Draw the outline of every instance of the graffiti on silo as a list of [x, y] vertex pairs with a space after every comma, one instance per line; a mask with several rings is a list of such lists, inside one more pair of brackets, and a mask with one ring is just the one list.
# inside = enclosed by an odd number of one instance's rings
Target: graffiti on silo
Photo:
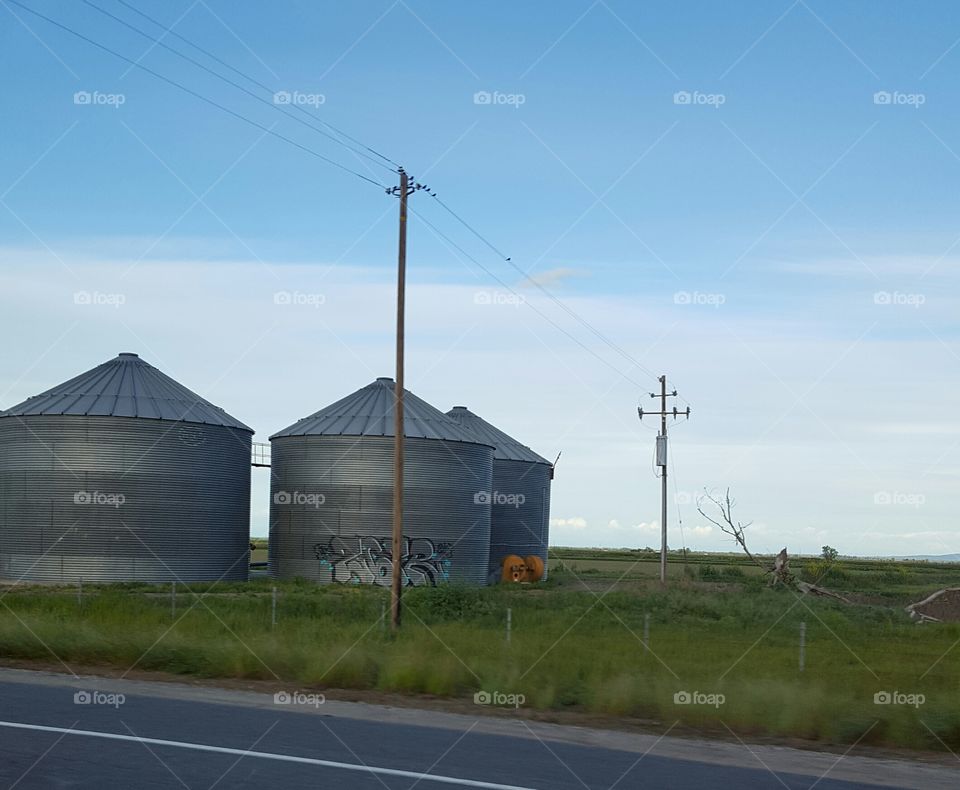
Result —
[[[334, 536], [313, 546], [314, 554], [323, 569], [329, 571], [332, 582], [389, 586], [391, 582], [393, 563], [392, 540], [386, 537], [357, 535], [349, 537]], [[452, 563], [453, 547], [451, 542], [436, 542], [431, 539], [404, 537], [400, 561], [402, 585], [407, 586], [435, 586], [439, 583], [448, 581]]]

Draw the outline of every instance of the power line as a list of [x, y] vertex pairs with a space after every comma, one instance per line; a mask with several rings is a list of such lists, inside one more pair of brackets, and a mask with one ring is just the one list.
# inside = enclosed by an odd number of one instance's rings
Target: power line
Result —
[[530, 283], [558, 305], [569, 315], [627, 361], [653, 378], [657, 378], [656, 374], [607, 337], [589, 322], [577, 313], [513, 262], [511, 257], [507, 256], [483, 235], [440, 199], [433, 195], [439, 205], [490, 249], [520, 274]]
[[[490, 277], [511, 293], [518, 297], [521, 297], [513, 288], [447, 236], [421, 214], [410, 208], [410, 212], [414, 214], [441, 239], [469, 260]], [[524, 300], [526, 304], [551, 325], [606, 366], [637, 387], [644, 387], [634, 380], [575, 336], [554, 321], [531, 302]]]
[[385, 185], [330, 158], [235, 111], [150, 68], [71, 28], [27, 6], [18, 0], [6, 0], [6, 1], [96, 47], [169, 84], [234, 117], [323, 161], [380, 188], [385, 189]]
[[84, 4], [142, 36], [156, 45], [183, 59], [265, 105], [324, 136], [358, 156], [362, 156], [380, 166], [392, 171], [392, 169], [379, 160], [351, 147], [338, 138], [314, 124], [295, 115], [277, 104], [262, 97], [240, 84], [226, 77], [195, 59], [171, 47], [157, 38], [97, 5], [90, 0], [81, 0]]
[[[159, 21], [124, 0], [116, 0], [122, 5], [161, 28], [168, 34], [177, 38], [238, 75], [243, 77], [259, 87], [271, 93], [277, 93], [274, 89], [230, 64], [213, 53], [169, 28]], [[309, 117], [314, 117], [325, 126], [343, 137], [382, 159], [394, 167], [401, 168], [399, 164], [382, 153], [358, 140], [346, 132], [303, 108], [298, 105], [296, 108]]]
[[[540, 284], [534, 280], [482, 234], [435, 194], [430, 193], [439, 205], [479, 240], [563, 309], [622, 357], [655, 379], [657, 375], [644, 366], [623, 349], [608, 338]], [[274, 92], [269, 86], [233, 66], [204, 48], [188, 39], [124, 0], [116, 0], [122, 5], [161, 28], [167, 33], [181, 40], [227, 68], [265, 90]], [[175, 50], [96, 5], [89, 0], [82, 1], [127, 26], [161, 46], [197, 65], [212, 74], [276, 109], [281, 109], [185, 55]], [[398, 168], [398, 164], [381, 153], [362, 143], [341, 130], [321, 120], [327, 126], [348, 139]], [[297, 105], [297, 109], [311, 117], [303, 108]], [[315, 125], [306, 124], [315, 130]], [[293, 117], [290, 113], [284, 112], [288, 116]], [[317, 130], [329, 137], [321, 130]]]
[[[459, 223], [563, 310], [624, 359], [650, 376], [656, 378], [655, 374], [622, 348], [607, 337], [547, 289], [533, 279], [488, 239], [436, 195], [431, 193], [436, 202]], [[187, 55], [182, 53], [147, 33], [88, 0], [82, 1], [89, 6], [143, 36], [149, 40], [265, 104], [345, 147], [353, 153], [359, 153], [314, 125], [304, 121]], [[158, 21], [124, 0], [117, 0], [123, 5], [214, 60], [267, 91], [271, 90], [268, 86], [229, 64], [209, 51], [168, 28]], [[326, 125], [382, 159], [393, 164], [393, 160], [358, 141], [331, 125]], [[296, 104], [308, 117], [313, 117]]]
[[[85, 4], [161, 47], [250, 96], [256, 100], [267, 105], [335, 142], [356, 154], [362, 156], [387, 169], [395, 170], [394, 163], [383, 155], [353, 138], [322, 119], [308, 112], [297, 103], [290, 106], [298, 110], [310, 120], [304, 120], [271, 101], [262, 97], [240, 84], [226, 77], [195, 59], [175, 49], [157, 38], [89, 0], [82, 0]], [[118, 0], [121, 4], [160, 27], [167, 33], [182, 40], [251, 82], [275, 95], [277, 91], [245, 74], [211, 53], [181, 36], [154, 19], [123, 0]], [[349, 139], [361, 148], [374, 154], [376, 158], [351, 147], [338, 138], [311, 122], [314, 118], [343, 137]]]
[[[387, 190], [385, 185], [346, 166], [229, 108], [71, 28], [27, 6], [18, 0], [7, 0], [12, 4], [92, 45], [246, 123], [367, 182]], [[602, 342], [631, 364], [653, 378], [657, 376], [652, 371], [601, 332], [518, 266], [488, 239], [431, 191], [438, 204], [460, 224], [540, 291]], [[83, 1], [91, 7], [225, 82], [336, 142], [357, 155], [366, 156], [313, 125], [303, 121], [194, 59], [165, 44], [147, 33], [88, 0]], [[207, 56], [261, 88], [270, 91], [270, 87], [233, 66], [194, 42], [166, 27], [160, 22], [124, 0], [116, 0], [121, 4]], [[636, 386], [641, 386], [537, 309], [533, 308], [544, 319], [598, 359]], [[422, 217], [418, 215], [422, 221], [494, 279], [513, 293], [516, 292]], [[396, 165], [393, 160], [325, 121], [318, 119], [322, 124], [388, 163]], [[293, 105], [309, 118], [315, 117], [298, 105]]]
[[497, 255], [508, 262], [512, 262], [510, 257], [507, 256], [464, 219], [450, 208], [445, 202], [434, 196], [438, 204], [440, 205], [461, 224]]

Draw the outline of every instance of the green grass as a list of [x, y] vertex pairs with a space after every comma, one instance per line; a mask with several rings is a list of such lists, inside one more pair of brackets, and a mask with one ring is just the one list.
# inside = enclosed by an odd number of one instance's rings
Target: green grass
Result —
[[[409, 590], [404, 598], [408, 608], [402, 635], [392, 640], [380, 620], [388, 594], [382, 589], [261, 580], [243, 584], [220, 584], [200, 602], [206, 584], [181, 589], [176, 622], [171, 618], [169, 588], [134, 584], [85, 588], [81, 605], [74, 589], [14, 588], [0, 606], [0, 656], [64, 662], [157, 670], [195, 676], [276, 680], [297, 687], [368, 689], [469, 699], [480, 689], [525, 695], [526, 706], [544, 710], [572, 710], [694, 727], [729, 735], [726, 726], [743, 735], [768, 735], [842, 744], [857, 742], [927, 749], [960, 748], [960, 678], [958, 672], [960, 625], [915, 626], [897, 605], [879, 603], [850, 607], [826, 600], [798, 600], [791, 592], [771, 590], [746, 567], [715, 554], [670, 571], [677, 580], [665, 592], [644, 581], [650, 574], [630, 572], [640, 585], [609, 590], [603, 567], [572, 572], [556, 565], [587, 563], [591, 557], [558, 559], [547, 584], [476, 589], [449, 587]], [[852, 567], [835, 581], [852, 586], [876, 575], [893, 601], [906, 588], [925, 584], [929, 568], [864, 567]], [[925, 694], [923, 706], [874, 705], [874, 693], [885, 690]], [[725, 695], [721, 707], [673, 704], [678, 690]], [[797, 671], [800, 621], [806, 622], [807, 668]], [[276, 584], [280, 591], [278, 626], [270, 628], [270, 589]], [[650, 615], [650, 651], [641, 646], [645, 614]], [[512, 643], [505, 641], [505, 611], [512, 609]], [[597, 589], [581, 589], [589, 578]]]
[[[953, 563], [938, 563], [923, 561], [901, 561], [855, 558], [842, 558], [831, 566], [819, 558], [791, 557], [791, 566], [795, 574], [807, 581], [816, 582], [840, 593], [853, 593], [867, 599], [895, 606], [914, 602], [943, 587], [960, 585], [960, 565]], [[551, 548], [551, 568], [564, 567], [579, 576], [614, 581], [626, 574], [625, 581], [655, 580], [659, 572], [659, 554], [651, 550], [613, 550], [570, 548]], [[707, 581], [736, 581], [740, 575], [750, 577], [762, 575], [760, 569], [741, 554], [731, 553], [671, 552], [670, 561], [673, 573]], [[758, 555], [759, 560], [772, 565], [773, 557]]]

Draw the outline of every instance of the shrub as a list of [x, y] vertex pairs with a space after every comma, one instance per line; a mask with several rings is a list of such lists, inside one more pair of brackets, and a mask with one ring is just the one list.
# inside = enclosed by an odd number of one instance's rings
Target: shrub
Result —
[[417, 616], [426, 622], [460, 621], [485, 617], [500, 608], [494, 605], [492, 599], [500, 591], [479, 589], [447, 584], [433, 588], [425, 587], [416, 587], [405, 592], [404, 599]]

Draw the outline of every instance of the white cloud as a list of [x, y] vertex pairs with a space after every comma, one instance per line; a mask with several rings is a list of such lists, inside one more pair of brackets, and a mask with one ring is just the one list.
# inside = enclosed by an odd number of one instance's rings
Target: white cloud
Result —
[[[844, 554], [952, 553], [960, 551], [960, 530], [933, 534], [926, 525], [952, 524], [955, 487], [950, 471], [960, 468], [955, 421], [947, 424], [950, 433], [929, 429], [925, 419], [891, 415], [952, 413], [955, 384], [954, 333], [928, 311], [921, 317], [945, 342], [919, 324], [917, 310], [880, 310], [857, 294], [843, 310], [816, 303], [818, 321], [810, 321], [810, 309], [767, 316], [735, 312], [733, 298], [721, 310], [697, 311], [675, 306], [668, 293], [565, 296], [564, 303], [648, 370], [633, 366], [534, 289], [521, 306], [477, 304], [477, 283], [432, 282], [425, 266], [408, 290], [407, 382], [412, 391], [443, 410], [462, 403], [547, 457], [563, 451], [552, 489], [552, 511], [566, 516], [552, 520], [560, 543], [620, 547], [659, 543], [659, 483], [650, 472], [654, 431], [637, 420], [635, 407], [656, 384], [648, 371], [668, 370], [672, 384], [693, 407], [693, 418], [671, 427], [672, 474], [681, 492], [731, 488], [741, 521], [757, 520], [747, 532], [751, 550], [819, 554], [823, 534]], [[381, 376], [393, 374], [393, 283], [390, 269], [298, 264], [270, 265], [241, 260], [145, 259], [126, 272], [133, 257], [97, 259], [95, 249], [72, 255], [59, 246], [66, 269], [46, 252], [1, 247], [0, 336], [18, 338], [5, 346], [0, 371], [0, 408], [12, 405], [124, 351], [133, 351], [258, 430], [258, 440]], [[681, 503], [680, 514], [692, 522], [688, 536], [697, 549], [729, 550], [731, 543], [717, 530], [697, 530], [695, 508]], [[877, 507], [876, 491], [907, 491], [925, 495], [923, 508]], [[80, 290], [125, 294], [126, 302], [118, 308], [76, 305], [72, 295]], [[327, 296], [321, 306], [277, 306], [272, 298], [279, 290]], [[254, 495], [254, 533], [265, 534], [266, 483]], [[670, 546], [681, 545], [674, 506], [670, 512]], [[590, 348], [589, 352], [542, 318], [531, 304]], [[743, 382], [749, 382], [751, 409], [743, 409]], [[875, 532], [868, 544], [857, 534]]]
[[947, 434], [955, 435], [960, 434], [960, 422], [945, 422], [932, 419], [928, 421], [895, 422], [891, 421], [867, 424], [865, 427], [867, 431], [880, 434], [888, 434], [902, 436], [914, 436], [924, 434], [942, 435]]
[[550, 519], [550, 523], [551, 527], [561, 529], [568, 529], [581, 530], [586, 529], [588, 525], [586, 519], [579, 517], [574, 517], [567, 519]]
[[623, 526], [618, 519], [612, 519], [608, 521], [607, 529], [612, 530], [634, 530], [642, 532], [659, 532], [660, 528], [658, 522], [644, 522]]
[[694, 526], [690, 531], [695, 535], [699, 537], [705, 537], [710, 535], [713, 531], [713, 527], [709, 525], [704, 526]]
[[560, 267], [548, 270], [531, 275], [520, 283], [520, 287], [529, 287], [539, 285], [543, 287], [547, 287], [559, 284], [569, 279], [577, 277], [582, 277], [590, 273], [586, 271], [569, 267]]
[[790, 273], [810, 275], [817, 278], [830, 277], [843, 277], [873, 280], [875, 275], [882, 276], [906, 275], [915, 278], [928, 273], [932, 275], [946, 275], [957, 270], [960, 259], [929, 255], [861, 255], [856, 258], [850, 256], [833, 259], [818, 258], [795, 260], [780, 260], [773, 262], [773, 266], [778, 270]]

